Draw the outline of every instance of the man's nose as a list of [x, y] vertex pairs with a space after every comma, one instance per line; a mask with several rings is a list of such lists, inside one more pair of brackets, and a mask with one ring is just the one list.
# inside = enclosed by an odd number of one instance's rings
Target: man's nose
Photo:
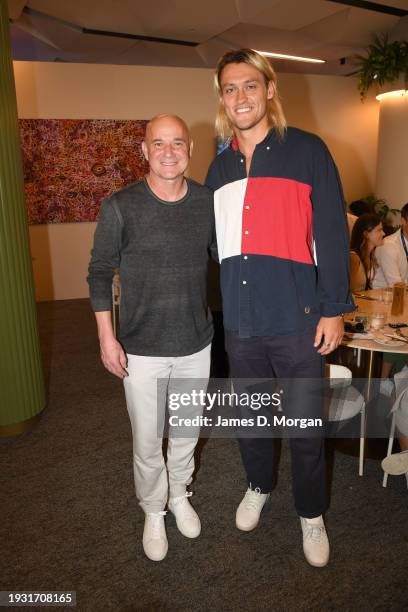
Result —
[[237, 88], [237, 102], [241, 102], [246, 100], [246, 92], [245, 88], [241, 87], [242, 88]]
[[173, 147], [171, 143], [169, 143], [164, 145], [164, 154], [168, 156], [171, 155], [173, 155]]

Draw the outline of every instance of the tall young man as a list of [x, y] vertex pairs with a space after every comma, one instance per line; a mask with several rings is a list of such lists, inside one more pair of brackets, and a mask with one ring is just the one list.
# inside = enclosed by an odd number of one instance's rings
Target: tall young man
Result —
[[[126, 399], [133, 435], [133, 459], [136, 494], [146, 515], [143, 539], [144, 554], [157, 562], [166, 556], [168, 545], [164, 522], [166, 503], [175, 516], [178, 528], [186, 537], [195, 538], [200, 534], [200, 519], [188, 501], [187, 485], [191, 483], [197, 437], [181, 438], [169, 432], [166, 467], [162, 451], [162, 438], [167, 395], [181, 390], [188, 395], [198, 387], [205, 390], [209, 375], [211, 338], [213, 334], [212, 321], [207, 306], [207, 270], [209, 249], [215, 245], [213, 199], [211, 191], [184, 176], [193, 147], [186, 124], [177, 116], [159, 115], [148, 123], [142, 149], [150, 167], [145, 179], [126, 187], [104, 201], [95, 235], [94, 246], [88, 277], [92, 305], [96, 315], [102, 362], [109, 371], [124, 380]], [[119, 267], [121, 282], [121, 312], [119, 341], [114, 337], [111, 319], [111, 285], [114, 269]], [[192, 405], [183, 409], [191, 417], [201, 414], [203, 407]]]
[[[276, 76], [268, 60], [254, 50], [242, 49], [226, 53], [219, 61], [214, 78], [220, 103], [216, 123], [218, 134], [223, 141], [232, 137], [229, 146], [211, 163], [206, 182], [215, 192], [215, 213], [227, 349], [232, 379], [277, 377], [282, 378], [313, 378], [322, 377], [325, 357], [340, 344], [343, 332], [342, 314], [355, 309], [349, 294], [348, 264], [349, 244], [342, 192], [336, 167], [324, 143], [316, 136], [294, 128], [287, 128], [278, 93]], [[290, 440], [295, 507], [301, 519], [304, 553], [310, 565], [325, 566], [329, 558], [329, 545], [322, 516], [327, 509], [323, 437], [303, 437]], [[236, 526], [248, 532], [257, 526], [262, 508], [274, 486], [273, 439], [262, 437], [256, 439], [240, 438], [240, 449], [249, 487], [237, 510]]]

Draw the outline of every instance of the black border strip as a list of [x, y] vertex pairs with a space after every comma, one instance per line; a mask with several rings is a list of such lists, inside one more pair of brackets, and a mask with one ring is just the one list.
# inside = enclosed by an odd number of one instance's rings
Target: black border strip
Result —
[[333, 3], [335, 3], [350, 6], [363, 9], [395, 16], [402, 17], [408, 15], [408, 10], [401, 9], [399, 8], [364, 0], [326, 0]]
[[144, 41], [176, 45], [186, 46], [191, 47], [197, 47], [200, 43], [192, 41], [179, 40], [148, 36], [117, 32], [101, 30], [86, 28], [81, 28], [83, 34], [87, 34], [103, 36], [123, 38]]

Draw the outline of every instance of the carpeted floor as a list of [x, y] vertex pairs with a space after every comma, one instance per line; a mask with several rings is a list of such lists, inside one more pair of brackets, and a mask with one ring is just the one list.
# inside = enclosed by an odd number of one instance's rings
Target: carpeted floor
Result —
[[144, 519], [133, 492], [130, 430], [120, 381], [107, 374], [100, 365], [94, 322], [86, 299], [39, 304], [40, 327], [48, 389], [48, 407], [35, 431], [16, 439], [0, 440], [1, 517], [0, 590], [76, 590], [79, 611], [233, 611], [303, 611], [405, 610], [408, 554], [408, 497], [404, 477], [390, 477], [388, 489], [382, 489], [379, 458], [367, 459], [364, 478], [357, 477], [357, 457], [335, 450], [331, 482], [331, 506], [326, 519], [332, 547], [331, 563], [323, 570], [308, 566], [302, 555], [300, 525], [292, 504], [287, 443], [282, 444], [279, 484], [263, 513], [260, 526], [252, 533], [240, 533], [234, 526], [235, 511], [246, 486], [235, 441], [215, 439], [199, 443], [199, 467], [195, 484], [193, 502], [202, 519], [202, 535], [196, 540], [188, 540], [178, 533], [173, 516], [166, 516], [170, 552], [164, 561], [154, 564], [143, 555], [141, 540]]

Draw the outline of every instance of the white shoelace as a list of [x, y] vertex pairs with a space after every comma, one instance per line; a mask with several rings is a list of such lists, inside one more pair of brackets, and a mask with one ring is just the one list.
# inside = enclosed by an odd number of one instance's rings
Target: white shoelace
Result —
[[172, 498], [172, 503], [176, 505], [183, 502], [185, 499], [190, 497], [194, 494], [190, 491], [186, 491], [182, 496], [179, 496]]
[[193, 495], [192, 491], [188, 491], [183, 495], [172, 499], [172, 503], [175, 507], [179, 507], [183, 512], [186, 519], [195, 519], [196, 517], [194, 512], [190, 504], [186, 503], [187, 499]]
[[325, 532], [325, 527], [323, 526], [311, 524], [306, 524], [306, 528], [305, 539], [309, 539], [316, 543], [320, 542]]
[[165, 511], [161, 511], [157, 513], [148, 513], [149, 518], [150, 522], [150, 527], [152, 539], [160, 539], [162, 536], [162, 522], [160, 517], [164, 516], [168, 513]]
[[246, 491], [245, 498], [245, 507], [250, 510], [257, 511], [259, 510], [259, 505], [262, 501], [260, 488], [259, 490], [258, 486], [255, 490], [250, 489]]

